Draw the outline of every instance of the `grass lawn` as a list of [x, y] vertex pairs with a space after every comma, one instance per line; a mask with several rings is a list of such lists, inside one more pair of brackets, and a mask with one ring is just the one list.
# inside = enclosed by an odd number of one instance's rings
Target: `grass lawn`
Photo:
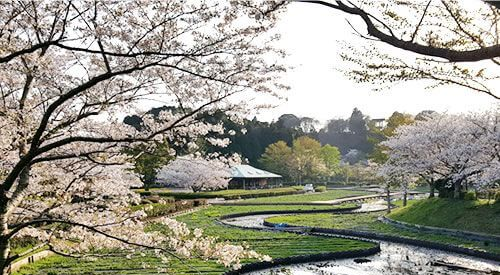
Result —
[[355, 190], [329, 190], [329, 191], [318, 193], [312, 193], [297, 195], [280, 196], [276, 197], [271, 197], [248, 199], [244, 201], [246, 202], [259, 203], [264, 202], [262, 203], [285, 202], [292, 202], [296, 203], [316, 201], [325, 201], [354, 196], [369, 195], [374, 193], [371, 192]]
[[[385, 213], [379, 213], [353, 214], [332, 214], [328, 213], [312, 214], [299, 214], [268, 218], [267, 221], [275, 223], [286, 223], [291, 225], [306, 226], [312, 226], [325, 228], [346, 229], [359, 231], [376, 232], [392, 235], [432, 241], [462, 246], [470, 248], [488, 251], [500, 254], [500, 246], [486, 245], [482, 242], [465, 240], [455, 237], [426, 233], [419, 233], [412, 231], [397, 228], [391, 225], [385, 224], [376, 219]], [[411, 204], [416, 204], [416, 201]]]
[[447, 199], [433, 198], [431, 199], [421, 200], [406, 207], [394, 210], [388, 217], [397, 220], [410, 223], [430, 226], [464, 230], [492, 234], [500, 235], [500, 203], [492, 204], [488, 204], [487, 200], [470, 201]]
[[[306, 209], [328, 209], [352, 206], [352, 203], [333, 207], [321, 205], [316, 206], [212, 206], [203, 210], [178, 217], [177, 219], [186, 223], [193, 228], [203, 228], [206, 234], [216, 236], [221, 240], [226, 240], [236, 243], [245, 243], [258, 252], [269, 255], [275, 258], [281, 257], [358, 249], [372, 247], [371, 243], [339, 238], [325, 238], [287, 233], [246, 230], [221, 225], [216, 222], [217, 218], [222, 215], [252, 211]], [[135, 275], [158, 274], [156, 267], [168, 267], [168, 273], [185, 275], [198, 273], [205, 274], [221, 274], [228, 269], [213, 261], [204, 261], [196, 259], [177, 260], [173, 258], [167, 266], [155, 258], [148, 255], [142, 256], [138, 255], [129, 260], [123, 256], [99, 258], [92, 260], [87, 260], [68, 258], [57, 256], [46, 258], [24, 268], [13, 274], [20, 275], [25, 275], [29, 274], [38, 275], [66, 274], [70, 275], [77, 274], [94, 275], [101, 274], [126, 274]]]

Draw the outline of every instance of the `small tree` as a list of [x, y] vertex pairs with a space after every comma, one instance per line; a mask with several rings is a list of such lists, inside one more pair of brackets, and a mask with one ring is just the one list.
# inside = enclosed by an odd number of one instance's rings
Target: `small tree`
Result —
[[145, 189], [148, 190], [152, 186], [156, 185], [157, 173], [158, 169], [166, 165], [174, 158], [170, 149], [167, 142], [155, 142], [152, 144], [140, 144], [130, 149], [125, 149], [126, 153], [132, 156], [134, 166], [132, 170], [138, 175]]
[[271, 144], [266, 148], [264, 153], [259, 160], [259, 163], [266, 169], [270, 171], [275, 173], [280, 174], [290, 179], [290, 159], [292, 156], [292, 149], [283, 141], [278, 141], [278, 142]]
[[329, 177], [333, 176], [338, 173], [339, 173], [340, 169], [339, 163], [340, 165], [341, 156], [340, 152], [337, 147], [332, 146], [328, 144], [327, 144], [320, 148], [320, 156], [326, 168], [325, 171], [325, 176]]
[[386, 152], [388, 148], [381, 144], [381, 143], [394, 135], [397, 128], [403, 125], [413, 124], [414, 120], [412, 115], [398, 112], [394, 112], [386, 121], [386, 126], [382, 128], [378, 127], [372, 123], [370, 123], [370, 141], [373, 143], [374, 147], [373, 151], [369, 154], [369, 158], [378, 164], [382, 164], [386, 162], [388, 158]]
[[219, 160], [210, 160], [198, 158], [184, 157], [180, 157], [160, 169], [158, 175], [158, 179], [166, 184], [177, 187], [190, 188], [195, 192], [211, 190], [217, 190], [226, 188], [231, 178], [229, 167]]
[[315, 180], [324, 177], [330, 177], [339, 171], [340, 155], [338, 148], [328, 145], [323, 146], [316, 140], [306, 136], [303, 136], [293, 140], [293, 146], [289, 147], [284, 141], [279, 141], [267, 147], [259, 162], [268, 170], [285, 175], [290, 178], [295, 179], [301, 184], [304, 179], [309, 180]]
[[[384, 187], [387, 192], [387, 196], [390, 196], [389, 188], [395, 188], [400, 190], [403, 194], [403, 206], [407, 205], [408, 192], [409, 186], [410, 188], [411, 183], [415, 181], [415, 177], [403, 168], [399, 166], [394, 164], [393, 160], [388, 160], [384, 165], [380, 167], [378, 175], [383, 177], [384, 181]], [[390, 206], [387, 211], [390, 212]]]
[[294, 175], [300, 185], [304, 179], [311, 179], [315, 178], [320, 175], [324, 172], [326, 167], [320, 155], [321, 150], [321, 146], [318, 141], [306, 136], [303, 136], [298, 138], [293, 141], [292, 150], [292, 156], [290, 164], [291, 170], [292, 175]]

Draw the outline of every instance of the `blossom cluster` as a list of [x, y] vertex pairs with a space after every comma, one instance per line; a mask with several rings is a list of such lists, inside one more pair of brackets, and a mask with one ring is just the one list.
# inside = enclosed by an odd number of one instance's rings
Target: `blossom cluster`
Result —
[[496, 186], [500, 177], [500, 113], [497, 109], [481, 113], [453, 115], [435, 113], [422, 120], [417, 120], [414, 124], [401, 126], [396, 130], [396, 134], [382, 144], [388, 147], [389, 160], [381, 170], [381, 174], [386, 176], [397, 175], [404, 175], [412, 177], [423, 177], [429, 180], [445, 180], [449, 186], [453, 185], [462, 188], [468, 185], [479, 189], [492, 188]]
[[223, 189], [227, 187], [231, 176], [230, 170], [226, 163], [223, 162], [218, 159], [205, 159], [201, 157], [179, 157], [175, 160], [159, 170], [157, 177], [159, 181], [167, 185], [178, 187], [189, 188], [194, 191]]

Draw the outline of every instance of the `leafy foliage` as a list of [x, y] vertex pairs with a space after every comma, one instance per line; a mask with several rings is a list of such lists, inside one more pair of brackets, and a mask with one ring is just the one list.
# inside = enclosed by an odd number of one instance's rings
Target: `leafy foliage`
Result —
[[157, 173], [158, 169], [167, 164], [174, 158], [170, 149], [167, 142], [163, 141], [164, 142], [155, 142], [152, 144], [141, 144], [137, 145], [130, 149], [125, 150], [126, 153], [132, 156], [133, 160], [133, 171], [137, 174], [144, 185], [144, 188], [148, 189], [150, 187], [156, 185], [157, 181]]
[[352, 113], [349, 119], [333, 119], [328, 122], [327, 126], [319, 131], [318, 137], [322, 144], [329, 144], [338, 148], [342, 154], [347, 154], [350, 150], [355, 149], [367, 153], [371, 152], [372, 146], [368, 140], [368, 130], [367, 123], [368, 119], [359, 109], [355, 108]]
[[299, 183], [303, 181], [312, 181], [317, 180], [323, 177], [328, 177], [332, 176], [338, 171], [338, 167], [340, 160], [340, 153], [337, 148], [329, 145], [322, 146], [318, 141], [306, 136], [302, 136], [294, 140], [291, 148], [287, 146], [284, 141], [279, 141], [268, 146], [261, 158], [260, 162], [267, 170], [284, 175], [287, 179], [292, 179]]

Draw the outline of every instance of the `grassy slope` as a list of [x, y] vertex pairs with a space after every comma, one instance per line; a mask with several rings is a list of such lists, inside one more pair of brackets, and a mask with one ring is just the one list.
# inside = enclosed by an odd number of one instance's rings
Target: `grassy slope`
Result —
[[387, 217], [404, 222], [416, 224], [456, 229], [500, 235], [500, 203], [490, 204], [483, 200], [479, 201], [470, 201], [434, 198], [420, 201], [404, 208], [397, 209]]
[[[207, 234], [218, 236], [220, 240], [228, 240], [234, 243], [246, 243], [251, 248], [261, 253], [270, 255], [274, 257], [284, 257], [296, 255], [320, 253], [370, 247], [372, 244], [363, 242], [338, 238], [322, 238], [285, 233], [244, 230], [236, 228], [226, 227], [216, 223], [217, 217], [225, 214], [267, 210], [314, 209], [334, 208], [332, 206], [212, 206], [207, 209], [178, 217], [178, 220], [185, 222], [191, 227], [203, 228]], [[123, 256], [102, 258], [93, 261], [67, 258], [56, 256], [41, 260], [24, 268], [15, 275], [34, 274], [38, 275], [47, 274], [84, 274], [88, 275], [101, 274], [132, 274], [136, 275], [157, 274], [156, 266], [163, 266], [168, 267], [169, 273], [178, 274], [193, 274], [197, 270], [204, 274], [222, 274], [227, 269], [213, 261], [204, 261], [193, 259], [181, 261], [173, 259], [167, 266], [155, 258], [147, 256], [137, 256], [131, 259], [127, 259]], [[344, 207], [353, 205], [342, 205], [335, 208]], [[141, 264], [146, 261], [146, 265]]]
[[298, 195], [293, 195], [273, 197], [265, 197], [261, 198], [249, 199], [245, 200], [245, 202], [267, 202], [265, 203], [274, 202], [302, 202], [321, 201], [325, 201], [337, 199], [350, 196], [357, 196], [373, 194], [374, 193], [364, 191], [348, 190], [332, 190], [324, 192], [318, 193], [313, 193]]

